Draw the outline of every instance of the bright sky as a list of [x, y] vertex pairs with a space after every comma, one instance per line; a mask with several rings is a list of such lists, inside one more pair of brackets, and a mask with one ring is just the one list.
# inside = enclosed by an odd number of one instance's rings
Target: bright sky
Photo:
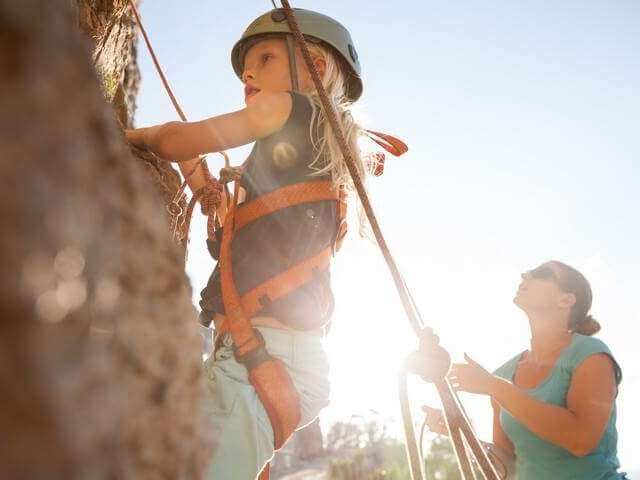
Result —
[[[618, 401], [619, 454], [624, 468], [640, 467], [640, 457], [634, 454], [640, 441], [640, 413], [632, 406], [640, 404], [637, 343], [640, 315], [639, 243], [640, 180], [640, 55], [640, 3], [630, 0], [603, 2], [593, 0], [458, 2], [407, 1], [402, 3], [355, 0], [293, 0], [293, 6], [317, 9], [338, 19], [351, 30], [362, 62], [365, 92], [356, 114], [367, 127], [392, 133], [406, 140], [411, 150], [405, 157], [388, 159], [385, 175], [370, 182], [370, 190], [382, 227], [426, 320], [458, 360], [464, 351], [491, 369], [528, 347], [529, 336], [526, 318], [512, 303], [520, 272], [551, 258], [568, 262], [584, 272], [594, 289], [593, 313], [604, 327], [599, 337], [607, 342], [621, 365], [624, 377]], [[324, 418], [342, 418], [374, 410], [385, 416], [399, 417], [396, 369], [415, 344], [382, 257], [372, 243], [358, 238], [353, 220], [350, 237], [334, 264], [333, 277], [337, 308], [329, 341], [332, 360], [333, 401]], [[231, 48], [249, 22], [272, 6], [268, 0], [247, 0], [237, 3], [196, 0], [156, 0], [142, 2], [142, 16], [170, 82], [189, 119], [199, 119], [243, 108], [243, 90], [228, 61]], [[136, 125], [143, 126], [177, 119], [141, 43], [138, 55], [143, 77]], [[204, 250], [204, 222], [194, 224], [188, 269], [196, 298], [214, 265]], [[464, 397], [480, 436], [489, 437], [490, 411], [487, 400], [478, 397]], [[411, 390], [414, 404], [438, 404], [430, 386], [417, 386]], [[234, 164], [241, 163], [249, 150], [244, 148], [230, 152]], [[214, 172], [222, 164], [216, 155], [208, 161]]]

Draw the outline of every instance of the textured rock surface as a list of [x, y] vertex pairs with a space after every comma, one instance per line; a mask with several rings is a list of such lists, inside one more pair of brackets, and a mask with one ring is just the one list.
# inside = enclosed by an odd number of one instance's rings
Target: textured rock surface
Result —
[[[176, 174], [151, 156], [141, 160], [133, 156], [123, 140], [118, 121], [129, 126], [138, 82], [132, 27], [124, 1], [77, 1], [75, 6], [67, 0], [0, 0], [0, 210], [1, 291], [0, 314], [0, 479], [87, 478], [161, 479], [198, 478], [206, 461], [210, 442], [197, 411], [202, 390], [200, 378], [200, 344], [181, 251], [170, 238], [164, 198], [171, 198], [179, 181]], [[101, 73], [97, 76], [91, 63], [95, 57]], [[114, 102], [114, 109], [105, 100], [105, 96]]]

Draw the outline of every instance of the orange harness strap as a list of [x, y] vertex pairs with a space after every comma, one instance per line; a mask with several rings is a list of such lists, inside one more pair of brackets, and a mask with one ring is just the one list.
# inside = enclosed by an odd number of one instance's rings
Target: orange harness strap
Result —
[[[266, 301], [272, 301], [287, 295], [311, 280], [316, 273], [323, 271], [329, 266], [331, 257], [339, 247], [346, 232], [346, 200], [342, 192], [337, 192], [330, 181], [314, 181], [293, 184], [265, 194], [245, 204], [237, 205], [235, 211], [232, 224], [224, 222], [232, 226], [234, 234], [249, 223], [287, 207], [307, 203], [330, 200], [338, 201], [337, 209], [338, 231], [334, 244], [325, 248], [288, 269], [258, 285], [243, 295], [240, 300], [245, 315], [250, 318], [262, 309]], [[223, 323], [220, 332], [229, 331]]]
[[[270, 356], [258, 331], [253, 328], [249, 319], [262, 308], [261, 300], [266, 296], [271, 300], [279, 298], [294, 290], [311, 279], [316, 271], [327, 268], [333, 251], [333, 245], [328, 247], [259, 285], [241, 297], [235, 285], [232, 268], [231, 243], [235, 232], [252, 221], [286, 207], [299, 204], [324, 200], [341, 200], [338, 193], [332, 188], [331, 182], [304, 182], [285, 187], [238, 207], [239, 182], [235, 182], [234, 199], [226, 216], [219, 257], [222, 295], [226, 319], [220, 330], [230, 332], [233, 340], [236, 359], [247, 367], [250, 380], [269, 417], [274, 434], [274, 446], [276, 450], [282, 447], [298, 426], [301, 417], [299, 396], [283, 362]], [[344, 223], [341, 217], [343, 210], [339, 207], [339, 222]]]
[[[283, 362], [270, 356], [266, 351], [263, 339], [257, 335], [243, 309], [240, 297], [234, 282], [231, 261], [231, 243], [234, 228], [224, 228], [219, 261], [220, 263], [222, 296], [227, 320], [227, 326], [233, 338], [236, 359], [247, 367], [249, 374], [249, 380], [254, 387], [269, 417], [274, 433], [274, 448], [279, 449], [296, 429], [301, 417], [299, 396]], [[227, 214], [226, 223], [228, 227], [233, 227], [239, 188], [240, 183], [236, 182], [233, 202]]]
[[250, 202], [238, 206], [235, 218], [235, 231], [239, 230], [249, 223], [263, 216], [265, 216], [287, 207], [304, 203], [328, 200], [338, 200], [339, 194], [333, 189], [331, 181], [314, 181], [297, 183], [283, 187], [263, 195]]
[[331, 247], [326, 247], [317, 254], [304, 260], [283, 272], [273, 277], [252, 289], [241, 297], [241, 302], [243, 310], [248, 317], [252, 317], [264, 307], [263, 302], [267, 299], [270, 301], [280, 298], [292, 292], [302, 285], [310, 281], [315, 273], [325, 270], [329, 265], [333, 252]]

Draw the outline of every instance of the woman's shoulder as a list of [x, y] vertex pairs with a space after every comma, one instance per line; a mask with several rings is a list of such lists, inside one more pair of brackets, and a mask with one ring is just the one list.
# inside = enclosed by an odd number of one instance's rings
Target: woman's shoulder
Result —
[[516, 355], [503, 364], [493, 371], [493, 374], [497, 376], [505, 379], [511, 381], [515, 373], [518, 363], [522, 356], [524, 352], [521, 352]]
[[576, 333], [574, 333], [570, 344], [566, 351], [566, 357], [578, 363], [585, 358], [590, 355], [598, 353], [604, 353], [610, 355], [612, 355], [611, 351], [606, 343], [601, 339]]
[[601, 339], [576, 333], [574, 333], [570, 345], [563, 356], [564, 366], [573, 372], [585, 359], [593, 355], [600, 354], [607, 355], [613, 362], [616, 373], [617, 382], [619, 383], [621, 379], [621, 370], [614, 357], [608, 345]]

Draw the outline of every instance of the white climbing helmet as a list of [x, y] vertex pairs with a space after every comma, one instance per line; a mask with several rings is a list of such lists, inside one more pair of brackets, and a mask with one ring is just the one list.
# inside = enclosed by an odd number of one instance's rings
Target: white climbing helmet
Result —
[[[354, 102], [362, 95], [363, 85], [361, 78], [361, 67], [358, 59], [358, 55], [349, 32], [344, 26], [332, 18], [320, 13], [305, 9], [295, 8], [294, 12], [301, 31], [307, 40], [313, 43], [323, 43], [332, 48], [344, 65], [344, 69], [347, 76], [347, 98]], [[295, 59], [292, 55], [293, 47], [292, 35], [287, 22], [284, 9], [278, 8], [265, 13], [253, 21], [247, 28], [240, 39], [234, 46], [231, 53], [232, 66], [236, 74], [241, 79], [244, 67], [244, 57], [249, 48], [258, 41], [270, 36], [285, 36], [289, 48], [290, 64], [295, 66]], [[292, 68], [292, 81], [295, 91], [297, 83], [297, 79]]]

